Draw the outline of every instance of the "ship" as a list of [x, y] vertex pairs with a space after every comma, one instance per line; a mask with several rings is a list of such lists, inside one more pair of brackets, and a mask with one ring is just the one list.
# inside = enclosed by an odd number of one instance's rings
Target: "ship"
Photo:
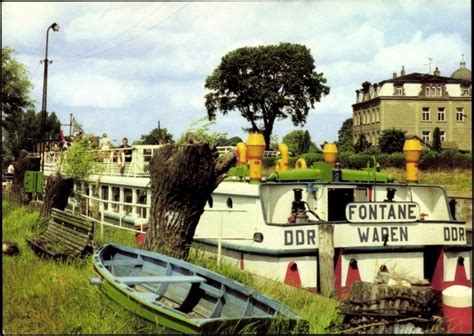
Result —
[[[262, 158], [265, 153], [265, 144], [261, 134], [250, 133], [247, 143], [241, 143], [221, 151], [235, 153], [239, 161], [214, 191], [208, 200], [194, 235], [194, 243], [197, 248], [216, 254], [219, 262], [223, 260], [241, 269], [260, 276], [319, 293], [329, 278], [336, 294], [346, 293], [354, 281], [373, 281], [381, 271], [394, 273], [427, 281], [433, 289], [441, 291], [452, 285], [472, 286], [471, 262], [472, 248], [467, 239], [469, 234], [464, 221], [455, 220], [443, 186], [419, 183], [418, 164], [422, 147], [417, 139], [405, 140], [406, 181], [395, 181], [392, 176], [380, 171], [375, 161], [363, 170], [346, 169], [337, 162], [337, 145], [326, 144], [323, 151], [324, 161], [314, 163], [310, 166], [301, 158], [296, 161], [295, 168], [289, 169], [288, 146], [280, 144], [277, 164], [273, 173], [262, 177]], [[148, 169], [151, 158], [161, 145], [131, 145], [132, 159], [126, 163], [118, 150], [96, 151], [100, 162], [96, 162], [94, 172], [82, 182], [83, 215], [101, 224], [136, 232], [138, 246], [142, 242], [150, 216], [151, 196], [151, 184]], [[45, 156], [45, 176], [54, 173], [58, 168], [58, 154], [50, 153]], [[71, 199], [72, 206], [77, 207], [75, 199]]]

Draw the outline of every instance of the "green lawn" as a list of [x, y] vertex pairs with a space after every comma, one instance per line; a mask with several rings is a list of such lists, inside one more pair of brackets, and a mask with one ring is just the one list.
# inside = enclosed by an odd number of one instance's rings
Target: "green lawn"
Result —
[[[8, 201], [2, 201], [3, 233], [2, 241], [13, 241], [18, 243], [21, 254], [13, 257], [3, 257], [3, 330], [7, 333], [23, 333], [46, 334], [54, 333], [67, 334], [75, 333], [88, 334], [145, 334], [158, 333], [162, 330], [157, 326], [143, 320], [123, 309], [98, 291], [97, 287], [90, 285], [89, 280], [94, 274], [90, 258], [73, 262], [64, 263], [41, 259], [34, 254], [26, 243], [25, 238], [36, 235], [44, 228], [45, 223], [38, 213], [27, 207], [12, 206]], [[258, 278], [227, 265], [222, 265], [219, 272], [257, 289], [282, 302], [296, 311], [310, 322], [310, 333], [328, 333], [327, 327], [334, 321], [339, 323], [343, 317], [337, 314], [338, 301], [326, 298], [272, 281]], [[110, 229], [105, 229], [103, 238], [97, 237], [97, 245], [108, 242], [114, 242], [134, 246], [134, 233]], [[191, 261], [205, 267], [216, 270], [214, 258], [203, 257], [203, 252], [192, 250]]]

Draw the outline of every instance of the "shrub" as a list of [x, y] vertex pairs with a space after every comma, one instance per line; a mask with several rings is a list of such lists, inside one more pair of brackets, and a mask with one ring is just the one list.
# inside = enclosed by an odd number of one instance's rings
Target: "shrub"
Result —
[[391, 154], [380, 154], [376, 156], [376, 159], [379, 164], [381, 168], [387, 168], [391, 167], [395, 168], [399, 168], [403, 169], [404, 167], [405, 162], [404, 157], [402, 153], [393, 153]]
[[263, 168], [274, 168], [278, 159], [277, 157], [264, 157], [262, 161]]

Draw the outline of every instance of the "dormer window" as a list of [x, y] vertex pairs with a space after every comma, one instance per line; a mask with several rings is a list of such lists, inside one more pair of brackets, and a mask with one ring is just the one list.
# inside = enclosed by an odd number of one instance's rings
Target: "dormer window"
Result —
[[471, 90], [469, 86], [462, 86], [461, 88], [462, 96], [467, 97], [471, 96]]
[[402, 96], [404, 95], [404, 91], [403, 84], [395, 84], [394, 87], [394, 95], [397, 96]]
[[429, 84], [425, 86], [425, 96], [430, 97], [442, 97], [443, 93], [443, 89], [442, 86], [438, 85], [429, 85]]

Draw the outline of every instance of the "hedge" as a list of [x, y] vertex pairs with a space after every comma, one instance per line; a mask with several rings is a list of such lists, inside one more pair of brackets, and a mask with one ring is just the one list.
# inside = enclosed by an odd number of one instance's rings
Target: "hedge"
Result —
[[[423, 150], [421, 156], [419, 166], [421, 170], [439, 170], [466, 169], [472, 169], [472, 153], [464, 153], [454, 150], [447, 150], [440, 153], [429, 150]], [[367, 153], [361, 153], [343, 152], [338, 154], [338, 160], [343, 168], [356, 169], [367, 168], [368, 162], [372, 168], [374, 156], [380, 168], [394, 168], [405, 169], [405, 162], [403, 153], [398, 153], [386, 154], [380, 153], [372, 155]], [[289, 166], [294, 167], [297, 159], [301, 158], [305, 159], [309, 167], [315, 162], [319, 162], [323, 161], [323, 153], [306, 153], [296, 157], [289, 157]], [[266, 168], [274, 168], [278, 159], [274, 157], [263, 158], [263, 166]]]

